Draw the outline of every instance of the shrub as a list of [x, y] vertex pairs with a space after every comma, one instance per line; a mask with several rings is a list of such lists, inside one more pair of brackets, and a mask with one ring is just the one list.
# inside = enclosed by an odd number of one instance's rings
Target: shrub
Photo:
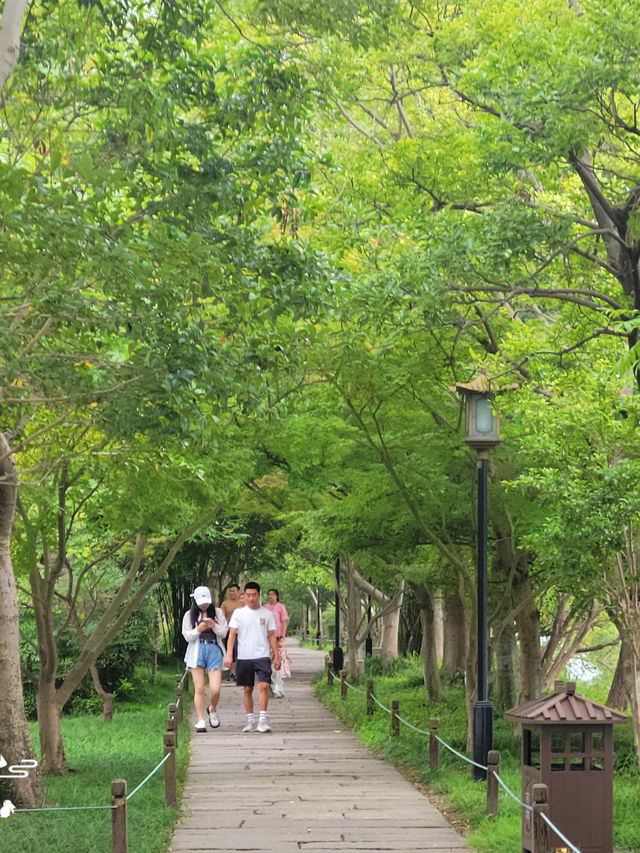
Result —
[[[96, 662], [101, 682], [106, 691], [125, 698], [132, 693], [132, 680], [135, 667], [139, 665], [147, 665], [152, 661], [153, 653], [150, 641], [149, 625], [155, 616], [152, 603], [133, 613], [115, 639], [102, 653]], [[28, 642], [21, 640], [20, 648], [25, 712], [28, 719], [35, 719], [37, 714], [36, 695], [39, 665], [36, 649]], [[95, 692], [91, 677], [87, 673], [62, 712], [76, 715], [85, 713], [92, 714], [102, 713], [102, 702]], [[76, 632], [67, 627], [58, 637], [59, 672], [63, 674], [70, 669], [78, 656], [80, 648]], [[31, 613], [21, 615], [22, 635], [36, 638], [35, 620]]]

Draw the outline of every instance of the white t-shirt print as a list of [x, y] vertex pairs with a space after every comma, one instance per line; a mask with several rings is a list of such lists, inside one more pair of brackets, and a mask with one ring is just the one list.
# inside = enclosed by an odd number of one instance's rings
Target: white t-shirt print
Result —
[[270, 647], [268, 637], [268, 631], [273, 630], [275, 633], [275, 620], [272, 612], [261, 606], [254, 610], [245, 605], [232, 613], [228, 628], [236, 628], [238, 640], [238, 659], [244, 660], [249, 659], [266, 658], [270, 657]]

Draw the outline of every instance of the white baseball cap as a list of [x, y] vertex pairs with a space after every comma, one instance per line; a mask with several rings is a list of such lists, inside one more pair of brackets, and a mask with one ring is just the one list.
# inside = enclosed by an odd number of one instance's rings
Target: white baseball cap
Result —
[[213, 601], [211, 595], [209, 588], [204, 586], [198, 586], [190, 596], [194, 598], [197, 605], [201, 605], [206, 603], [209, 604]]

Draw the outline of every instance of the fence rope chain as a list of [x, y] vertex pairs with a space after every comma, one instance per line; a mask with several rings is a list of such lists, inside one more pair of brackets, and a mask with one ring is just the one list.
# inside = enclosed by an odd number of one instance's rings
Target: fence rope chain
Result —
[[[114, 805], [109, 804], [107, 805], [96, 805], [65, 807], [16, 808], [13, 809], [12, 814], [35, 812], [52, 812], [82, 810], [112, 810], [118, 807]], [[134, 790], [127, 795], [126, 803], [151, 779], [170, 757], [168, 752], [156, 766]], [[189, 671], [188, 668], [186, 668], [179, 684], [181, 687]], [[180, 697], [176, 706], [180, 703], [182, 697]]]
[[64, 811], [79, 810], [102, 810], [106, 809], [111, 810], [116, 806], [108, 805], [97, 805], [93, 806], [62, 807], [23, 808], [15, 808], [11, 814], [15, 814], [29, 812]]
[[371, 694], [371, 697], [376, 704], [380, 707], [386, 712], [390, 714], [391, 712], [390, 708], [387, 707], [380, 702], [375, 695], [376, 694]]
[[[177, 688], [180, 688], [181, 692], [185, 681], [185, 680], [189, 672], [189, 668], [185, 666], [185, 669], [181, 679], [180, 680], [177, 685]], [[176, 700], [176, 708], [180, 708], [183, 703], [183, 698], [182, 691]]]
[[164, 757], [152, 771], [148, 775], [132, 792], [127, 795], [126, 799], [127, 803], [133, 796], [136, 793], [143, 787], [146, 782], [150, 780], [153, 775], [160, 769], [168, 759], [170, 757], [170, 753], [167, 753]]
[[506, 784], [501, 778], [497, 772], [493, 771], [494, 777], [506, 792], [508, 794], [523, 808], [528, 811], [532, 811], [531, 805], [527, 805], [518, 797], [514, 793]]
[[569, 841], [555, 825], [551, 821], [546, 814], [542, 813], [541, 816], [545, 822], [555, 833], [574, 853], [581, 853], [581, 851]]
[[[476, 762], [455, 749], [440, 737], [435, 735], [436, 740], [443, 746], [451, 752], [466, 762], [484, 771], [488, 771], [488, 767]], [[531, 812], [532, 806], [524, 803], [509, 787], [501, 778], [497, 772], [493, 771], [494, 777], [507, 794], [526, 811]], [[542, 818], [561, 840], [575, 853], [582, 853], [579, 849], [566, 838], [563, 834], [543, 812]], [[431, 733], [414, 725], [396, 713], [396, 719], [407, 727], [422, 735], [431, 736]], [[369, 695], [367, 691], [363, 690], [348, 682], [345, 677], [344, 682], [349, 689], [364, 695]], [[391, 710], [380, 702], [373, 693], [370, 695], [374, 702], [386, 712], [391, 714]], [[338, 681], [341, 677], [331, 670], [334, 679]]]
[[472, 765], [484, 771], [488, 771], [488, 767], [477, 762], [469, 758], [469, 757], [458, 751], [448, 744], [441, 738], [437, 735], [435, 735], [436, 740], [446, 748], [454, 754], [463, 760]]
[[364, 695], [366, 695], [366, 690], [361, 689], [350, 683], [345, 679], [345, 684], [351, 689], [355, 692]]
[[[54, 807], [32, 808], [16, 808], [13, 813], [30, 812], [57, 811], [84, 810], [97, 810], [106, 809], [111, 810], [117, 807], [110, 804], [108, 805], [80, 806], [72, 807]], [[125, 797], [127, 802], [141, 789], [164, 764], [171, 755], [167, 753], [158, 764], [136, 788]]]

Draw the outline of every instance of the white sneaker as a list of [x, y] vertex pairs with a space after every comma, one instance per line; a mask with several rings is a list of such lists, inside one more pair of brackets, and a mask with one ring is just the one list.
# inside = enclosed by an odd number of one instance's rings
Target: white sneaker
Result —
[[204, 719], [203, 719], [196, 722], [195, 727], [196, 732], [201, 733], [205, 733], [206, 731], [206, 724]]
[[271, 728], [266, 718], [259, 721], [256, 731], [263, 733], [271, 732]]
[[216, 728], [220, 726], [220, 720], [218, 715], [216, 711], [211, 711], [210, 709], [209, 714], [209, 723], [212, 728]]
[[252, 732], [256, 730], [256, 726], [255, 722], [248, 722], [242, 730], [242, 732]]

